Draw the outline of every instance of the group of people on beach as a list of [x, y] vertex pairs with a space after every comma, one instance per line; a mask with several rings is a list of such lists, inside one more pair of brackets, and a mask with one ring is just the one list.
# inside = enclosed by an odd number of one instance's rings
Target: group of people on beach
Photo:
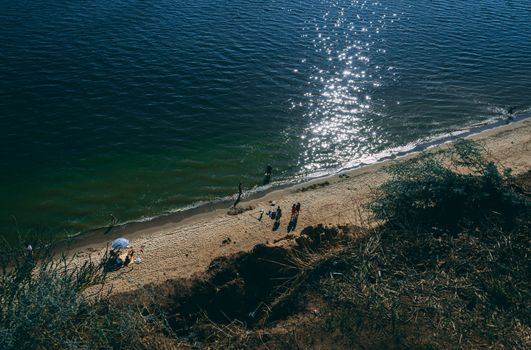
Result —
[[273, 231], [275, 231], [279, 228], [280, 224], [280, 220], [282, 216], [282, 210], [280, 206], [279, 207], [278, 205], [276, 210], [271, 210], [268, 212], [268, 216], [273, 220], [274, 220], [273, 229]]
[[298, 202], [297, 204], [293, 204], [292, 206], [291, 213], [291, 218], [289, 223], [287, 229], [288, 232], [293, 231], [296, 227], [299, 215], [300, 214], [301, 204]]
[[[290, 220], [288, 226], [288, 232], [293, 231], [296, 226], [301, 207], [300, 203], [295, 204], [294, 202], [291, 209], [291, 215]], [[275, 220], [273, 226], [273, 231], [277, 230], [280, 225], [280, 221], [282, 216], [282, 210], [280, 206], [277, 206], [276, 210], [268, 210], [267, 215], [273, 220]], [[257, 220], [261, 221], [263, 214], [263, 210], [261, 210], [261, 214]], [[274, 202], [272, 204], [274, 207]]]
[[[300, 203], [293, 203], [291, 210], [291, 215], [290, 220], [288, 226], [288, 232], [289, 232], [295, 229], [300, 211], [301, 205]], [[274, 221], [273, 228], [274, 231], [278, 229], [282, 215], [282, 210], [280, 206], [275, 209], [271, 209], [267, 212], [267, 216]], [[236, 199], [232, 206], [234, 208], [240, 203], [243, 193], [243, 187], [241, 181], [238, 185], [238, 194]], [[271, 179], [272, 171], [273, 170], [271, 165], [267, 165], [265, 175], [264, 184], [269, 183]], [[260, 222], [262, 219], [265, 211], [261, 208], [259, 217], [257, 218]], [[271, 202], [271, 205], [274, 206], [274, 202]]]
[[[135, 252], [132, 248], [126, 254], [124, 258], [123, 254], [125, 254], [120, 250], [111, 250], [109, 256], [109, 265], [113, 266], [109, 266], [109, 270], [116, 270], [114, 271], [121, 269], [122, 267], [126, 267], [130, 265], [133, 260], [133, 259]], [[137, 259], [136, 263], [140, 263], [140, 258], [137, 258]]]

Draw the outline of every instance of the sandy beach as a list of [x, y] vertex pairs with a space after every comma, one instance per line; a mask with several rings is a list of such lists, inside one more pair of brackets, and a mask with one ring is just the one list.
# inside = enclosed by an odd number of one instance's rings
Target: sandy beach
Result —
[[[238, 206], [242, 208], [253, 208], [237, 215], [227, 215], [228, 208], [205, 210], [189, 217], [161, 220], [115, 228], [105, 235], [101, 232], [80, 238], [70, 251], [77, 254], [78, 261], [88, 258], [99, 259], [112, 239], [123, 236], [129, 239], [137, 257], [141, 258], [142, 262], [109, 274], [109, 282], [115, 292], [129, 291], [147, 284], [161, 282], [169, 279], [189, 277], [206, 269], [212, 260], [216, 257], [249, 250], [257, 244], [290, 244], [294, 236], [288, 236], [287, 227], [293, 203], [301, 202], [301, 210], [297, 226], [291, 234], [297, 236], [306, 226], [318, 224], [340, 225], [345, 224], [360, 224], [363, 216], [360, 212], [360, 207], [369, 200], [371, 190], [386, 180], [385, 167], [400, 158], [371, 165], [303, 183], [268, 193], [261, 197], [250, 200], [243, 200]], [[531, 166], [531, 118], [483, 132], [470, 137], [485, 146], [493, 160], [506, 167], [512, 168], [515, 175], [529, 170]], [[276, 209], [277, 204], [282, 208], [283, 214], [279, 230], [272, 230], [274, 221], [266, 216], [267, 210]], [[432, 147], [435, 151], [449, 144]], [[263, 219], [259, 220], [260, 210], [264, 210]], [[411, 154], [405, 158], [416, 156]]]

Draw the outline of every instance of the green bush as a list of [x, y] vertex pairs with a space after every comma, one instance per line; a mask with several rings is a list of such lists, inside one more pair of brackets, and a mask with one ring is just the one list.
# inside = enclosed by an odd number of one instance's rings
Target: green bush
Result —
[[0, 279], [0, 349], [119, 349], [127, 347], [133, 349], [149, 348], [145, 339], [153, 329], [159, 331], [164, 327], [163, 316], [144, 312], [135, 309], [134, 304], [120, 305], [113, 303], [107, 294], [98, 289], [89, 294], [88, 287], [105, 282], [106, 273], [101, 262], [88, 261], [80, 266], [75, 266], [72, 260], [63, 257], [54, 257], [48, 253], [32, 257], [15, 254], [13, 249], [6, 249], [3, 255]]
[[516, 212], [529, 209], [529, 200], [519, 192], [509, 169], [499, 170], [494, 163], [486, 159], [484, 150], [476, 143], [466, 140], [459, 140], [450, 150], [439, 154], [426, 153], [413, 159], [396, 163], [387, 169], [392, 178], [380, 188], [369, 207], [377, 219], [406, 228], [424, 229], [434, 227], [438, 229], [454, 231], [464, 228], [470, 228], [495, 221], [505, 226], [511, 225]]

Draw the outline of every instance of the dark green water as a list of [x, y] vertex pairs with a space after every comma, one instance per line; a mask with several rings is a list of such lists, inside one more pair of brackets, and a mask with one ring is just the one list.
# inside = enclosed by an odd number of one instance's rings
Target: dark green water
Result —
[[531, 111], [531, 1], [486, 1], [409, 0], [385, 1], [224, 1], [202, 0], [191, 2], [167, 1], [0, 1], [0, 160], [0, 235], [10, 238], [19, 230], [61, 235], [85, 231], [109, 223], [111, 213], [122, 222], [150, 217], [235, 193], [240, 180], [247, 189], [261, 185], [265, 165], [272, 164], [276, 182], [326, 173], [374, 161], [392, 152], [407, 150], [423, 140], [502, 116], [510, 105], [520, 114]]

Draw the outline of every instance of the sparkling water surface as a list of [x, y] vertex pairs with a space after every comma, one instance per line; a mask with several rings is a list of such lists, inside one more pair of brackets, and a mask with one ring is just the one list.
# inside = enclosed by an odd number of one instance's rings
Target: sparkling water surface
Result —
[[306, 1], [204, 0], [192, 1], [12, 1], [0, 0], [0, 162], [0, 235], [8, 238], [27, 231], [61, 235], [77, 233], [108, 224], [111, 212], [121, 222], [155, 216], [197, 203], [232, 195], [241, 180], [247, 190], [261, 185], [266, 164], [273, 165], [275, 182], [318, 175], [373, 161], [393, 151], [403, 150], [423, 140], [502, 116], [513, 105], [518, 113], [531, 111], [531, 1], [402, 0], [382, 1], [310, 0]]

